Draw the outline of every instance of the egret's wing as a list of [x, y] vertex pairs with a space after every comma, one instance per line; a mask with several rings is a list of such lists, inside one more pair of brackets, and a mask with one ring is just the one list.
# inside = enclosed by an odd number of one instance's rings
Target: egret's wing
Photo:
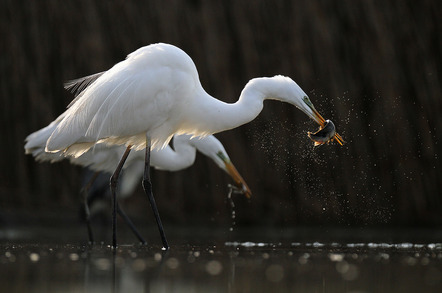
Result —
[[26, 142], [24, 147], [26, 154], [32, 154], [37, 161], [46, 161], [55, 162], [63, 159], [65, 157], [58, 153], [57, 154], [49, 153], [45, 152], [45, 149], [47, 141], [60, 122], [64, 117], [64, 113], [56, 119], [47, 126], [39, 130], [32, 133], [26, 137], [25, 142]]
[[64, 118], [53, 132], [47, 143], [46, 150], [50, 152], [64, 151], [69, 155], [79, 156], [86, 151], [97, 142], [101, 143], [133, 145], [134, 149], [142, 149], [146, 143], [146, 133], [150, 135], [152, 148], [161, 147], [168, 143], [182, 121], [182, 109], [188, 107], [194, 96], [192, 92], [195, 86], [196, 69], [188, 56], [168, 47], [172, 52], [164, 52], [165, 48], [147, 47], [139, 50], [137, 54], [131, 54], [126, 60], [116, 64], [110, 69], [102, 74], [86, 78], [82, 81], [72, 82], [72, 88], [78, 95], [68, 108]]
[[[68, 81], [64, 84], [64, 88], [74, 94], [75, 98], [76, 97], [82, 92], [91, 84], [94, 82], [101, 76], [105, 73], [105, 71], [87, 76], [80, 78]], [[74, 102], [73, 100], [71, 104]]]

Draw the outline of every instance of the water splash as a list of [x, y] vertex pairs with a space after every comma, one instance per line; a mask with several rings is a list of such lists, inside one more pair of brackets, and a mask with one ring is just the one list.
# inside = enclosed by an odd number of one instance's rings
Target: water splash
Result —
[[235, 218], [236, 220], [236, 214], [234, 200], [233, 202], [232, 195], [235, 194], [244, 194], [243, 190], [233, 185], [229, 184], [228, 186], [229, 190], [229, 192], [227, 196], [227, 200], [228, 200], [230, 206], [232, 223], [230, 228], [228, 230], [232, 232], [236, 223]]

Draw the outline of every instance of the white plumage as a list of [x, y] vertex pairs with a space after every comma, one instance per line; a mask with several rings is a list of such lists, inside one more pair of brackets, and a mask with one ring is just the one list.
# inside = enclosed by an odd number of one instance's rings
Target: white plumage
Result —
[[[191, 139], [191, 135], [180, 135], [174, 137], [172, 142], [173, 148], [168, 145], [162, 149], [153, 150], [151, 153], [151, 166], [159, 170], [172, 171], [178, 171], [189, 167], [194, 164], [197, 150], [214, 161], [216, 165], [230, 175], [235, 182], [248, 198], [251, 193], [246, 183], [236, 169], [231, 161], [229, 156], [221, 142], [212, 135], [203, 138], [197, 137]], [[103, 143], [99, 143], [79, 157], [67, 157], [72, 164], [78, 165], [89, 168], [94, 171], [99, 172], [112, 173], [117, 166], [126, 148], [118, 145], [108, 146]], [[33, 155], [37, 161], [57, 162], [66, 158], [62, 153], [49, 153], [44, 151], [47, 139], [56, 127], [59, 119], [57, 119], [45, 127], [31, 134], [26, 138], [25, 153]], [[145, 153], [141, 149], [140, 151], [132, 151], [129, 155], [123, 168], [126, 170], [126, 175], [121, 183], [120, 192], [125, 196], [129, 195], [134, 189], [134, 184], [140, 180], [144, 171], [144, 161]]]
[[[145, 173], [143, 177], [143, 186], [151, 204], [165, 249], [169, 248], [151, 189], [149, 172], [150, 150], [164, 148], [174, 135], [188, 134], [194, 136], [205, 136], [237, 127], [254, 119], [262, 111], [264, 99], [278, 100], [294, 105], [323, 127], [325, 121], [316, 110], [306, 94], [292, 79], [282, 76], [255, 78], [247, 83], [237, 102], [231, 104], [220, 101], [207, 94], [201, 85], [196, 67], [191, 58], [184, 51], [174, 46], [160, 43], [143, 47], [128, 55], [127, 59], [117, 64], [107, 71], [87, 78], [84, 87], [81, 79], [73, 82], [71, 86], [79, 89], [78, 95], [60, 117], [55, 128], [47, 141], [45, 151], [53, 153], [61, 153], [78, 157], [85, 153], [93, 146], [99, 143], [111, 145], [127, 145], [126, 151], [111, 178], [111, 184], [113, 203], [113, 247], [116, 247], [116, 213], [117, 207], [115, 190], [120, 172], [131, 149], [139, 150], [146, 147], [145, 166]], [[336, 133], [336, 140], [340, 143], [340, 136]]]
[[146, 134], [151, 140], [153, 149], [166, 146], [174, 134], [189, 134], [197, 136], [204, 136], [236, 127], [254, 119], [262, 109], [264, 99], [274, 99], [288, 102], [296, 106], [320, 124], [320, 120], [309, 105], [303, 99], [307, 96], [297, 84], [288, 77], [278, 76], [271, 78], [259, 78], [251, 80], [244, 89], [238, 102], [230, 104], [217, 100], [206, 93], [201, 85], [195, 65], [189, 56], [183, 51], [175, 46], [164, 44], [156, 44], [143, 47], [128, 55], [127, 59], [117, 64], [100, 76], [78, 95], [63, 115], [63, 117], [47, 142], [46, 151], [51, 152], [63, 151], [70, 155], [79, 156], [96, 143], [119, 144], [132, 145], [135, 150], [143, 149], [146, 145]]

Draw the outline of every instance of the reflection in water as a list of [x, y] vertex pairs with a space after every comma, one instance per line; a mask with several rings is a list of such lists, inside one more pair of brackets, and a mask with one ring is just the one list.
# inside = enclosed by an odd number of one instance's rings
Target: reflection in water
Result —
[[0, 244], [0, 279], [2, 292], [411, 292], [415, 291], [428, 292], [440, 292], [442, 284], [442, 243], [423, 243], [401, 242], [395, 243], [373, 242], [351, 242], [347, 243], [327, 242], [243, 242], [227, 241], [214, 244], [195, 245], [183, 244], [175, 246], [168, 252], [161, 251], [161, 246], [121, 245], [114, 251], [107, 245], [84, 246], [80, 245], [38, 244]]

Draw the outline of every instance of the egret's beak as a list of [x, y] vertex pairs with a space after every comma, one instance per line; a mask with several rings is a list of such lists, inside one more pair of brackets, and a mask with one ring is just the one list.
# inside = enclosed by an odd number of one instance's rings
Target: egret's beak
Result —
[[251, 191], [248, 186], [233, 164], [228, 158], [224, 158], [223, 161], [225, 165], [227, 173], [232, 177], [236, 184], [241, 190], [247, 198], [251, 198]]
[[[312, 112], [311, 118], [317, 122], [321, 127], [321, 128], [324, 127], [326, 121], [315, 108], [311, 101], [310, 100], [307, 96], [304, 96], [303, 100]], [[337, 132], [334, 137], [332, 139], [336, 140], [340, 145], [343, 145], [345, 142], [342, 138]]]

